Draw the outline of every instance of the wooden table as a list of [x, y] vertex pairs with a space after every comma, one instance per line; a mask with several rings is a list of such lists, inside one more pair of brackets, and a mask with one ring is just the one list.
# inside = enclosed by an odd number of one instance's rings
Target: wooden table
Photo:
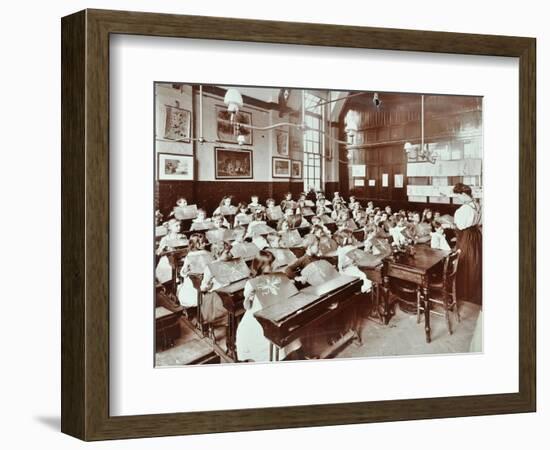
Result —
[[435, 249], [422, 245], [415, 245], [413, 248], [414, 254], [399, 254], [395, 256], [390, 256], [384, 259], [385, 266], [384, 283], [385, 288], [389, 291], [389, 286], [390, 278], [394, 278], [414, 283], [418, 286], [424, 309], [426, 342], [431, 343], [430, 313], [429, 290], [429, 279], [432, 274], [438, 267], [443, 260], [449, 255], [449, 251]]

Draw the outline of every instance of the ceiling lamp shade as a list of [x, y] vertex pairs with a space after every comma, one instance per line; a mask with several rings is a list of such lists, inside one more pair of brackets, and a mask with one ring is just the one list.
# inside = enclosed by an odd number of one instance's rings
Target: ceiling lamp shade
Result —
[[243, 100], [241, 95], [238, 90], [231, 88], [227, 90], [224, 98], [224, 102], [227, 106], [229, 112], [234, 113], [238, 112], [240, 107], [243, 105]]
[[353, 110], [349, 110], [346, 115], [344, 120], [345, 124], [345, 131], [349, 137], [354, 137], [359, 129], [360, 120], [360, 116], [359, 112]]

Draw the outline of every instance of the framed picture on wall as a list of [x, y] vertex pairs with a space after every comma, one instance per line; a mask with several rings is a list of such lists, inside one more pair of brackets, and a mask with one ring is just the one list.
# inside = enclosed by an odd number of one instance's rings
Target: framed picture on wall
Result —
[[177, 106], [165, 105], [166, 119], [165, 117], [164, 138], [166, 139], [190, 143], [191, 129], [191, 112]]
[[273, 178], [291, 178], [291, 160], [285, 158], [273, 157], [272, 162], [272, 174]]
[[218, 105], [216, 107], [217, 129], [217, 137], [220, 142], [233, 143], [238, 143], [238, 136], [240, 135], [244, 136], [244, 140], [241, 145], [253, 145], [251, 125], [252, 127], [252, 114], [245, 111], [239, 111], [234, 114], [233, 121], [231, 119], [231, 112], [228, 111], [227, 107]]
[[302, 179], [302, 161], [298, 160], [292, 160], [291, 163], [291, 178], [296, 179]]
[[159, 153], [157, 161], [157, 172], [158, 180], [194, 180], [194, 157], [191, 155], [185, 155], [166, 153]]
[[252, 150], [217, 147], [214, 149], [215, 157], [215, 179], [249, 179], [253, 178], [253, 159]]
[[289, 131], [282, 129], [275, 129], [276, 144], [276, 148], [277, 154], [283, 156], [288, 157], [289, 153]]

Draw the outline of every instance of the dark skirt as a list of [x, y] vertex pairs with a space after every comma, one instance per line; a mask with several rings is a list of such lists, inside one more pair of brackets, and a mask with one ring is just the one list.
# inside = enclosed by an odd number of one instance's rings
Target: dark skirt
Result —
[[473, 226], [462, 230], [458, 230], [456, 248], [461, 250], [457, 273], [456, 285], [457, 291], [457, 296], [459, 301], [468, 301], [482, 305], [482, 234], [479, 226]]

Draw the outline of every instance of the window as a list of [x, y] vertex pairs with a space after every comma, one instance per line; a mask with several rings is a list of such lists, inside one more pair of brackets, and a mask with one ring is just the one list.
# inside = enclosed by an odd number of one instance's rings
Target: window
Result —
[[322, 168], [322, 130], [323, 124], [322, 105], [318, 104], [322, 101], [322, 99], [306, 92], [305, 95], [305, 123], [308, 129], [304, 134], [303, 141], [304, 151], [304, 169], [303, 173], [304, 185], [304, 191], [306, 192], [312, 187], [316, 190], [321, 190]]

